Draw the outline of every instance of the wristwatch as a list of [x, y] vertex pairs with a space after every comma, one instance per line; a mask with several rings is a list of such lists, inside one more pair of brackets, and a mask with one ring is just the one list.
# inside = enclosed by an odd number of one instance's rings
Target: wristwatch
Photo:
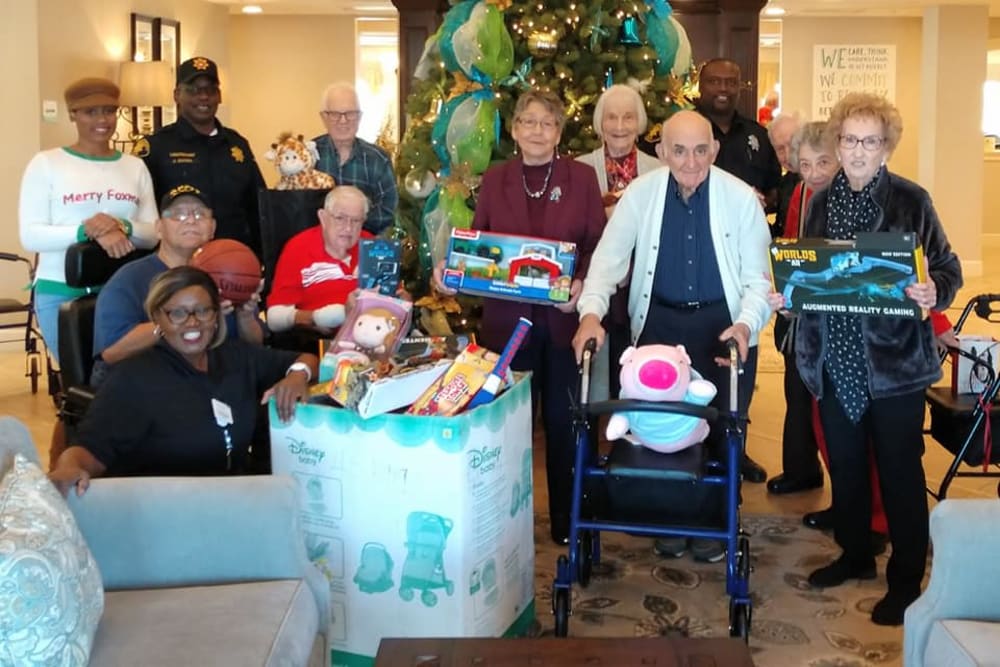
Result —
[[311, 381], [312, 377], [312, 372], [309, 366], [306, 363], [298, 361], [291, 364], [288, 368], [286, 372], [286, 376], [292, 372], [299, 371], [303, 371], [306, 375], [307, 383]]

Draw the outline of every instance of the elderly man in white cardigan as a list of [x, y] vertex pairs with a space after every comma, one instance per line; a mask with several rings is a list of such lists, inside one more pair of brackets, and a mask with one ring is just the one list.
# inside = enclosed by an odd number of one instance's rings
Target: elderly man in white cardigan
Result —
[[[600, 321], [608, 311], [610, 297], [629, 272], [629, 259], [635, 250], [628, 304], [632, 343], [685, 345], [695, 369], [719, 388], [714, 404], [724, 408], [730, 403], [723, 340], [736, 339], [745, 370], [738, 390], [741, 410], [747, 409], [754, 384], [758, 334], [772, 316], [766, 296], [770, 289], [768, 251], [770, 236], [762, 207], [753, 189], [731, 174], [712, 166], [718, 147], [707, 119], [692, 111], [680, 111], [666, 121], [659, 153], [670, 169], [654, 171], [633, 181], [623, 194], [594, 253], [578, 304], [580, 324], [572, 344], [580, 357], [585, 341], [594, 337], [600, 347], [606, 337]], [[746, 481], [764, 482], [767, 473], [747, 456], [742, 469]], [[714, 550], [703, 560], [719, 560], [723, 556]], [[710, 441], [719, 442], [719, 433], [714, 429]]]

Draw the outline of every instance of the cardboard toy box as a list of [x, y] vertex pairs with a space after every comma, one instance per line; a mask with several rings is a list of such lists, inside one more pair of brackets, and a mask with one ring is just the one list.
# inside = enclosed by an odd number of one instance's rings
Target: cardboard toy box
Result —
[[472, 230], [453, 229], [451, 235], [443, 278], [444, 285], [469, 294], [521, 301], [549, 303], [563, 303], [569, 301], [571, 284], [576, 262], [576, 245], [572, 243], [534, 237], [501, 234]]
[[926, 314], [916, 303], [905, 295], [905, 286], [926, 280], [922, 248], [913, 233], [860, 233], [856, 240], [835, 240], [814, 238], [792, 239], [778, 239], [770, 246], [770, 260], [775, 291], [784, 293], [788, 310], [798, 313], [824, 313], [898, 317], [921, 319]]
[[365, 420], [350, 410], [312, 403], [298, 405], [293, 420], [282, 424], [270, 402], [271, 446], [274, 474], [291, 474], [301, 486], [301, 518], [310, 557], [331, 582], [333, 666], [371, 666], [381, 637], [514, 636], [524, 634], [534, 619], [534, 568], [530, 378], [526, 376], [491, 403], [450, 418], [387, 414]]

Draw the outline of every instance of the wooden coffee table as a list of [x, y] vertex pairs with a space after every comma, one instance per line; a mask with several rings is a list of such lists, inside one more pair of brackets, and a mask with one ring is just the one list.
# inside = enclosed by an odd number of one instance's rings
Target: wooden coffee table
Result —
[[374, 667], [667, 667], [750, 667], [754, 666], [748, 646], [742, 640], [726, 638], [711, 639], [663, 638], [551, 638], [529, 639], [448, 638], [386, 638], [381, 641]]

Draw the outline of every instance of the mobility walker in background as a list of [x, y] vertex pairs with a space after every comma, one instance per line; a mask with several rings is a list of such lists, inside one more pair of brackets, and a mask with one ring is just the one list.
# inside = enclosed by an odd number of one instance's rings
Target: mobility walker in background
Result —
[[34, 290], [35, 262], [15, 253], [0, 252], [0, 261], [25, 264], [28, 280], [28, 298], [26, 302], [13, 298], [0, 298], [0, 316], [17, 316], [16, 321], [0, 323], [0, 329], [24, 329], [25, 377], [30, 378], [31, 392], [36, 395], [38, 388], [38, 381], [41, 376], [44, 356], [44, 370], [48, 384], [48, 393], [57, 403], [60, 390], [59, 371], [54, 368], [49, 353], [40, 342], [42, 337], [36, 323], [34, 308]]
[[[1000, 352], [1000, 343], [994, 343], [991, 348], [977, 355], [965, 350], [950, 348], [945, 360], [951, 359], [951, 364], [958, 365], [960, 357], [969, 360], [970, 372], [974, 377], [976, 393], [955, 394], [951, 386], [941, 385], [928, 388], [926, 395], [931, 417], [929, 435], [955, 456], [936, 493], [928, 487], [929, 494], [937, 500], [944, 500], [954, 477], [975, 477], [1000, 478], [1000, 444], [993, 448], [992, 424], [1000, 428], [1000, 406], [996, 402], [1000, 384], [1000, 376], [988, 360], [995, 359]], [[966, 305], [953, 328], [959, 334], [971, 314], [994, 324], [1000, 322], [1000, 294], [981, 294], [972, 298]], [[959, 471], [963, 462], [972, 467], [982, 466], [982, 471]], [[1000, 482], [996, 491], [1000, 497]]]
[[[746, 415], [739, 414], [738, 378], [741, 371], [737, 346], [734, 340], [727, 341], [730, 363], [730, 403], [728, 412], [681, 402], [653, 402], [630, 400], [611, 400], [592, 404], [588, 402], [591, 364], [597, 341], [592, 339], [586, 344], [582, 362], [579, 399], [574, 407], [574, 424], [576, 448], [569, 535], [569, 553], [558, 558], [552, 596], [556, 636], [566, 637], [571, 613], [571, 587], [575, 581], [585, 588], [589, 584], [593, 566], [600, 561], [600, 533], [605, 530], [653, 537], [683, 537], [716, 539], [726, 542], [726, 591], [730, 598], [729, 619], [730, 636], [749, 640], [752, 606], [749, 590], [750, 558], [749, 537], [740, 530], [740, 464], [744, 450]], [[607, 456], [599, 456], [592, 420], [599, 415], [623, 411], [669, 412], [706, 419], [710, 423], [720, 420], [725, 429], [725, 453], [723, 462], [707, 459], [705, 442], [673, 454], [661, 454], [625, 440], [616, 440]], [[681, 482], [692, 487], [713, 487], [724, 492], [724, 509], [718, 521], [690, 516], [677, 523], [665, 514], [621, 511], [613, 502], [615, 488], [608, 488], [611, 481], [627, 486], [642, 482], [662, 485], [671, 482]]]

